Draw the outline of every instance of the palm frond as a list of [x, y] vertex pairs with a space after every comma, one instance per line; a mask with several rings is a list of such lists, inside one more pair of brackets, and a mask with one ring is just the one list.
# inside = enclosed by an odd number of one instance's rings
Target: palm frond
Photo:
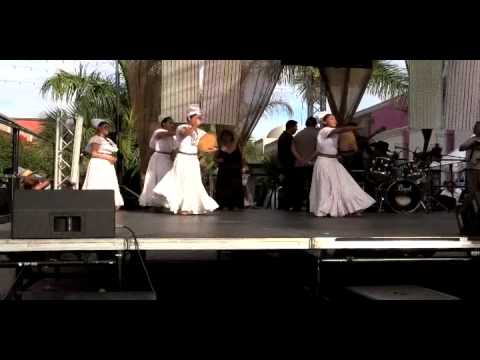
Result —
[[294, 112], [292, 108], [288, 102], [282, 99], [278, 98], [272, 98], [265, 108], [264, 112], [267, 116], [271, 116], [279, 112], [284, 112], [288, 114], [288, 116], [293, 116]]
[[67, 106], [66, 107], [66, 108], [57, 107], [51, 108], [47, 110], [42, 114], [42, 118], [43, 118], [49, 121], [55, 122], [59, 119], [71, 118], [75, 118], [80, 115], [81, 116], [82, 115], [79, 111], [79, 110], [75, 104], [71, 104]]
[[68, 103], [75, 103], [79, 108], [89, 112], [93, 111], [102, 114], [114, 114], [116, 107], [116, 101], [117, 93], [114, 82], [97, 72], [87, 73], [84, 67], [81, 65], [76, 73], [71, 73], [61, 70], [53, 76], [45, 81], [40, 90], [41, 94], [45, 97], [49, 95], [53, 100], [57, 101], [62, 100]]
[[401, 96], [405, 96], [408, 92], [409, 81], [408, 76], [408, 72], [404, 69], [395, 64], [390, 63], [389, 61], [381, 60], [374, 61], [372, 75], [367, 88], [368, 93], [379, 97], [383, 99], [395, 98]]
[[285, 66], [280, 81], [283, 84], [287, 84], [295, 88], [297, 92], [297, 94], [303, 98], [305, 102], [310, 103], [320, 102], [322, 94], [321, 91], [321, 78], [319, 70], [313, 67], [297, 66]]

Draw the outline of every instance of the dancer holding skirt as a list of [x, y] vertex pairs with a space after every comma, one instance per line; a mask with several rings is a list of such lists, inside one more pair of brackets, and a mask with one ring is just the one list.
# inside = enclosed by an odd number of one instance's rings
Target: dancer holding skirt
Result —
[[316, 158], [314, 165], [310, 195], [310, 212], [319, 217], [329, 215], [335, 217], [341, 217], [349, 215], [360, 215], [362, 210], [365, 210], [375, 203], [375, 200], [362, 190], [361, 188], [337, 159], [338, 149], [338, 138], [340, 133], [354, 130], [356, 127], [349, 126], [347, 127], [337, 128], [337, 120], [333, 115], [327, 114], [323, 119], [324, 126], [319, 132], [317, 139], [317, 150], [313, 158]]
[[140, 196], [139, 201], [140, 206], [148, 206], [163, 207], [165, 204], [161, 197], [155, 195], [153, 192], [154, 187], [158, 184], [167, 172], [172, 168], [173, 162], [173, 153], [176, 147], [176, 139], [175, 141], [176, 127], [172, 117], [166, 117], [160, 120], [161, 124], [161, 128], [155, 131], [152, 135], [149, 145], [154, 152], [149, 161], [144, 183], [143, 190]]

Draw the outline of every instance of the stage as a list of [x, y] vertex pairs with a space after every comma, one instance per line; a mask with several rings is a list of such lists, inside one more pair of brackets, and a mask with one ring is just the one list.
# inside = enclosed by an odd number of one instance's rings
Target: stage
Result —
[[[108, 239], [10, 239], [10, 224], [0, 225], [0, 254], [7, 255], [3, 267], [15, 267], [15, 274], [2, 269], [4, 288], [9, 289], [19, 269], [45, 267], [61, 268], [90, 266], [86, 276], [87, 284], [111, 272], [93, 270], [99, 266], [106, 266], [95, 262], [103, 251], [117, 277], [114, 282], [119, 289], [131, 291], [147, 291], [146, 277], [140, 271], [140, 265], [129, 265], [125, 250], [134, 250], [136, 246], [131, 234], [123, 226], [131, 228], [137, 237], [139, 249], [143, 251], [149, 270], [162, 297], [184, 291], [182, 283], [196, 289], [196, 282], [209, 283], [209, 291], [219, 296], [231, 290], [236, 297], [253, 289], [257, 296], [261, 288], [266, 297], [275, 286], [284, 291], [283, 296], [313, 296], [326, 299], [344, 285], [368, 283], [380, 277], [379, 283], [392, 284], [396, 274], [412, 274], [414, 279], [432, 270], [431, 264], [436, 263], [444, 267], [435, 267], [435, 273], [441, 271], [455, 279], [451, 264], [466, 264], [460, 269], [470, 269], [480, 257], [480, 241], [458, 236], [455, 213], [439, 212], [428, 214], [421, 212], [408, 215], [385, 213], [368, 213], [361, 217], [337, 218], [318, 218], [302, 213], [292, 213], [276, 210], [252, 209], [238, 212], [223, 211], [203, 216], [179, 216], [147, 211], [120, 211], [116, 214], [117, 237]], [[350, 268], [351, 263], [382, 263], [382, 268]], [[401, 265], [410, 262], [411, 270], [401, 266], [392, 270], [391, 263]], [[425, 282], [427, 288], [444, 289], [436, 283]], [[45, 292], [40, 281], [35, 291]], [[81, 264], [82, 253], [87, 253], [86, 262]], [[418, 267], [427, 262], [429, 271]], [[291, 279], [288, 286], [284, 285], [286, 278]], [[62, 256], [73, 254], [73, 260]], [[90, 252], [98, 254], [90, 260]], [[69, 275], [67, 269], [59, 273]], [[202, 273], [201, 279], [194, 277]]]
[[370, 249], [471, 249], [480, 247], [480, 242], [459, 236], [456, 220], [454, 213], [436, 212], [428, 214], [419, 211], [413, 214], [367, 213], [362, 217], [332, 218], [317, 218], [304, 213], [295, 213], [276, 210], [250, 209], [236, 212], [220, 211], [209, 215], [193, 216], [179, 216], [148, 211], [120, 211], [116, 214], [117, 228], [117, 237], [110, 239], [40, 239], [32, 240], [10, 239], [10, 224], [0, 225], [0, 252], [33, 251], [120, 251], [134, 248], [135, 244], [131, 234], [121, 226], [127, 226], [133, 230], [138, 240], [140, 250], [289, 250]]

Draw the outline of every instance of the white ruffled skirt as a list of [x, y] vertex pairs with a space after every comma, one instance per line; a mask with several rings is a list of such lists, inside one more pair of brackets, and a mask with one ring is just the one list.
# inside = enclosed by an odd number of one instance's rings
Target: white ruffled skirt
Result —
[[120, 207], [124, 205], [123, 197], [120, 192], [118, 180], [115, 168], [108, 160], [96, 158], [91, 158], [88, 165], [86, 175], [82, 189], [83, 190], [114, 190], [115, 198], [115, 206]]
[[366, 193], [361, 188], [336, 158], [317, 157], [314, 167], [311, 187], [310, 192], [310, 212], [317, 216], [327, 216], [340, 217], [355, 213], [368, 208], [375, 203], [374, 199]]
[[193, 214], [203, 214], [214, 211], [219, 206], [215, 200], [208, 195], [202, 182], [200, 164], [197, 156], [178, 153], [172, 167], [155, 187], [153, 190], [154, 193], [164, 198], [165, 204], [173, 213], [186, 212]]
[[154, 194], [153, 190], [155, 187], [172, 167], [173, 163], [171, 158], [169, 154], [158, 153], [156, 152], [152, 154], [152, 155], [149, 161], [144, 183], [143, 190], [140, 196], [139, 201], [140, 206], [154, 206], [161, 207], [166, 205], [163, 198]]

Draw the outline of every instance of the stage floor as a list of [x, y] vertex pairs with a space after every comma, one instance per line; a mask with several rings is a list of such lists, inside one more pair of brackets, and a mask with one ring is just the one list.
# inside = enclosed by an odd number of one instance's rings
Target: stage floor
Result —
[[335, 218], [318, 218], [302, 213], [293, 213], [275, 210], [253, 209], [237, 212], [222, 211], [200, 216], [185, 216], [165, 214], [146, 211], [118, 211], [117, 216], [117, 238], [98, 239], [10, 239], [10, 224], [0, 225], [0, 252], [25, 251], [80, 251], [121, 250], [134, 247], [135, 243], [127, 230], [121, 228], [126, 225], [135, 232], [141, 250], [262, 250], [301, 249], [305, 250], [320, 249], [423, 249], [480, 248], [480, 243], [475, 239], [469, 239], [459, 236], [455, 213], [439, 212], [428, 214], [421, 212], [406, 215], [387, 213], [368, 213], [361, 217]]
[[[437, 212], [429, 214], [419, 212], [412, 214], [368, 213], [361, 217], [333, 218], [319, 218], [303, 213], [297, 213], [274, 210], [254, 209], [234, 212], [220, 211], [209, 215], [191, 216], [183, 216], [143, 211], [118, 211], [117, 216], [117, 226], [125, 225], [131, 228], [139, 238], [304, 238], [327, 237], [367, 238], [378, 237], [459, 237], [455, 213]], [[10, 235], [10, 224], [0, 224], [0, 239], [8, 239]]]
[[382, 237], [459, 237], [455, 214], [444, 212], [436, 212], [429, 214], [418, 212], [414, 214], [367, 213], [362, 217], [334, 218], [319, 218], [302, 213], [294, 213], [276, 210], [252, 209], [237, 212], [221, 211], [210, 215], [196, 216], [178, 216], [140, 211], [131, 212], [121, 211], [117, 214], [117, 226], [124, 225], [131, 227], [136, 233], [138, 237], [147, 238], [297, 238], [333, 237], [363, 238]]

